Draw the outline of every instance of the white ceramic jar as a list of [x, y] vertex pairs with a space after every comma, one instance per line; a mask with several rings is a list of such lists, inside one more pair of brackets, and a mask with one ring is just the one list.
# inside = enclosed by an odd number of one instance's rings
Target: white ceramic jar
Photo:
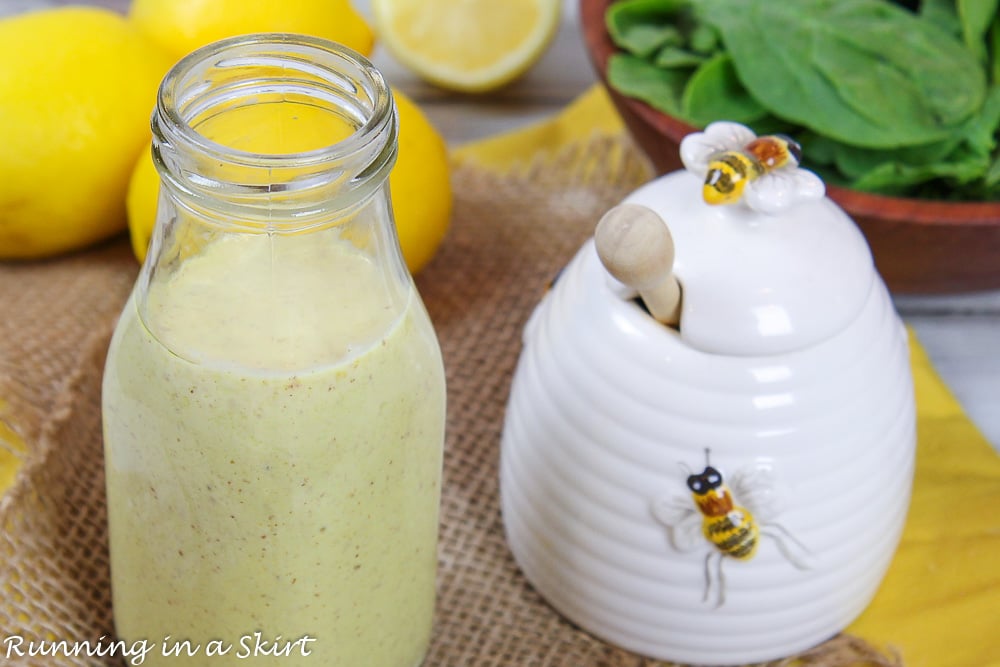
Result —
[[681, 171], [648, 184], [626, 199], [652, 208], [667, 222], [676, 242], [675, 272], [684, 291], [679, 331], [660, 324], [603, 268], [591, 241], [583, 246], [529, 320], [510, 398], [500, 454], [502, 510], [510, 548], [527, 578], [554, 607], [586, 630], [610, 642], [654, 658], [707, 665], [733, 665], [785, 657], [821, 642], [847, 626], [871, 600], [895, 551], [908, 507], [915, 452], [915, 414], [906, 335], [863, 238], [851, 220], [827, 198], [813, 196], [765, 215], [744, 205], [713, 207], [703, 203], [699, 176]]

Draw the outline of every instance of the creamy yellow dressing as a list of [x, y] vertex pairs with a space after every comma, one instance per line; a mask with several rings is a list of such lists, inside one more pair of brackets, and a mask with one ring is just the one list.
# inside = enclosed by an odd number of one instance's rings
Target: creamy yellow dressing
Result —
[[[396, 294], [365, 256], [330, 231], [296, 237], [233, 235], [216, 239], [172, 275], [152, 283], [144, 310], [130, 300], [111, 346], [104, 385], [105, 438], [115, 623], [120, 636], [130, 641], [148, 639], [153, 645], [144, 665], [316, 665], [354, 667], [410, 667], [420, 663], [429, 639], [433, 611], [445, 389], [440, 356], [430, 323], [415, 292]], [[281, 656], [244, 657], [241, 639], [256, 632], [270, 640], [315, 639]], [[159, 647], [165, 637], [190, 640], [200, 651], [188, 659], [164, 658]], [[211, 639], [232, 647], [225, 656], [206, 657], [204, 650]], [[276, 252], [282, 261], [263, 261]]]

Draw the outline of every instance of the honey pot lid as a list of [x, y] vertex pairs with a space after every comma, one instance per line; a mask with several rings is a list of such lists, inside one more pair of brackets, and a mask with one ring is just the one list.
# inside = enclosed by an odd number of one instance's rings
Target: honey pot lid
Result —
[[798, 167], [798, 146], [787, 137], [757, 137], [743, 125], [723, 122], [709, 125], [704, 132], [689, 135], [680, 146], [686, 169], [649, 182], [626, 198], [625, 203], [645, 205], [663, 219], [674, 240], [674, 272], [681, 289], [679, 333], [686, 343], [705, 352], [734, 355], [772, 355], [810, 347], [845, 329], [858, 316], [877, 278], [870, 250], [855, 223], [826, 195], [822, 181], [813, 173]]

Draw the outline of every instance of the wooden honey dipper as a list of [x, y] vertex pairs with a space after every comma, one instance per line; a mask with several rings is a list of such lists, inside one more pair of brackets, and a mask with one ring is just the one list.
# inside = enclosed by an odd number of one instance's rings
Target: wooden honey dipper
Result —
[[660, 216], [648, 207], [635, 204], [621, 204], [608, 211], [600, 220], [595, 231], [595, 243], [598, 256], [609, 273], [618, 280], [638, 292], [652, 316], [663, 324], [676, 327], [680, 319], [681, 287], [672, 272], [674, 260], [674, 243], [668, 228]]

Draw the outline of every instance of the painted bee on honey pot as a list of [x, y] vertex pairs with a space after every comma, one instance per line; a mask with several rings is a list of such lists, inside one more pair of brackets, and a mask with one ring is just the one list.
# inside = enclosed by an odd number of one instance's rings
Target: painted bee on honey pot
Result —
[[781, 554], [797, 569], [809, 569], [808, 550], [783, 527], [771, 520], [777, 513], [772, 472], [769, 468], [751, 468], [742, 470], [732, 477], [732, 490], [718, 469], [712, 466], [706, 448], [706, 465], [702, 472], [696, 474], [688, 470], [687, 484], [690, 499], [674, 496], [655, 500], [652, 508], [654, 517], [669, 529], [673, 546], [682, 551], [691, 551], [707, 541], [709, 547], [704, 560], [704, 601], [708, 601], [714, 584], [717, 608], [725, 603], [725, 580], [722, 567], [726, 558], [748, 562], [757, 552], [763, 536], [775, 540]]
[[823, 197], [826, 189], [818, 176], [798, 166], [801, 159], [801, 145], [785, 135], [756, 136], [748, 127], [732, 122], [717, 122], [709, 125], [704, 132], [689, 135], [681, 142], [681, 157], [687, 169], [704, 180], [702, 192], [704, 200], [711, 205], [733, 204], [742, 200], [755, 210], [765, 213], [776, 213], [798, 202]]
[[770, 135], [756, 138], [741, 149], [723, 151], [712, 156], [709, 161], [703, 189], [703, 196], [706, 202], [713, 205], [730, 204], [739, 200], [748, 182], [787, 165], [797, 166], [801, 156], [801, 146], [787, 135]]

